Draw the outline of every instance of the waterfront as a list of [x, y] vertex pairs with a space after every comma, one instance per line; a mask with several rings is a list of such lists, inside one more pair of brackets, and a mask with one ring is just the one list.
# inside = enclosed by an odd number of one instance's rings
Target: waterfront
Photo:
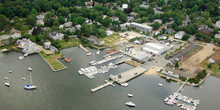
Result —
[[[93, 88], [104, 83], [104, 80], [109, 79], [109, 74], [117, 74], [132, 68], [134, 68], [126, 64], [122, 64], [116, 69], [110, 70], [109, 73], [95, 75], [94, 79], [89, 79], [83, 75], [79, 75], [77, 71], [83, 67], [89, 67], [88, 62], [92, 60], [92, 56], [87, 57], [84, 51], [77, 47], [61, 50], [64, 55], [71, 58], [72, 62], [68, 64], [61, 60], [60, 61], [65, 64], [68, 68], [65, 70], [57, 72], [53, 72], [42, 58], [37, 54], [28, 56], [22, 60], [17, 60], [21, 53], [11, 52], [4, 54], [0, 53], [0, 66], [1, 70], [0, 75], [0, 110], [71, 110], [126, 110], [130, 107], [125, 106], [125, 102], [130, 101], [135, 103], [137, 107], [129, 109], [143, 110], [147, 109], [152, 110], [180, 110], [179, 108], [165, 105], [163, 101], [165, 97], [174, 92], [181, 86], [174, 82], [166, 82], [166, 80], [156, 75], [149, 74], [144, 74], [137, 78], [129, 82], [129, 87], [122, 87], [116, 84], [115, 88], [111, 86], [91, 94], [91, 88]], [[202, 88], [198, 88], [187, 86], [185, 86], [181, 92], [181, 94], [200, 100], [200, 105], [197, 106], [198, 110], [218, 110], [220, 106], [219, 107], [220, 96], [217, 95], [220, 91], [220, 79], [214, 77], [210, 77], [203, 83]], [[29, 82], [29, 72], [26, 68], [30, 66], [33, 70], [32, 72], [33, 84], [38, 85], [38, 89], [33, 91], [26, 91], [23, 87], [26, 82]], [[4, 86], [4, 77], [8, 77], [11, 85], [10, 89]], [[96, 59], [99, 60], [103, 59], [102, 55], [106, 54], [106, 50], [99, 55], [96, 55]], [[135, 97], [130, 98], [126, 95], [131, 92]], [[21, 80], [22, 77], [26, 77], [27, 81], [25, 82]], [[157, 83], [162, 83], [164, 87], [159, 87]], [[12, 73], [8, 73], [8, 70], [12, 70]], [[88, 49], [92, 52], [94, 50]]]

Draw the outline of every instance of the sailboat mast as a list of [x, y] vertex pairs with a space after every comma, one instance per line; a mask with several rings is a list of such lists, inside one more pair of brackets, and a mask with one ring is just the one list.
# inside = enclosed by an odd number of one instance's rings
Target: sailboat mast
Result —
[[30, 72], [30, 76], [31, 86], [32, 84], [32, 79], [31, 74]]

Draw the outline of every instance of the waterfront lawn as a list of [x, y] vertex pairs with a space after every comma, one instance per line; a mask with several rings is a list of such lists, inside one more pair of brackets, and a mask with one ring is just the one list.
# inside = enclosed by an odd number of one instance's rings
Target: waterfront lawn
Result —
[[5, 45], [0, 47], [0, 51], [2, 49], [9, 49], [20, 52], [22, 53], [22, 49], [17, 48], [16, 44], [12, 43], [12, 44]]
[[45, 60], [46, 60], [49, 65], [50, 65], [52, 69], [56, 71], [57, 70], [61, 70], [66, 68], [66, 66], [61, 63], [61, 62], [56, 59], [58, 59], [64, 57], [60, 54], [46, 54], [42, 51], [41, 50], [40, 54], [44, 59]]
[[119, 36], [115, 34], [110, 35], [112, 36], [108, 36], [103, 39], [105, 41], [105, 45], [106, 44], [109, 46], [113, 47], [117, 44], [114, 43], [121, 41], [122, 38]]
[[67, 48], [71, 47], [76, 46], [80, 43], [78, 39], [71, 39], [68, 41], [64, 40], [60, 40], [59, 42], [61, 46], [61, 49]]
[[203, 68], [208, 69], [206, 70], [213, 71], [210, 73], [214, 76], [220, 77], [220, 73], [219, 64], [215, 63], [214, 64], [210, 64], [209, 65], [208, 60], [204, 60], [201, 64]]

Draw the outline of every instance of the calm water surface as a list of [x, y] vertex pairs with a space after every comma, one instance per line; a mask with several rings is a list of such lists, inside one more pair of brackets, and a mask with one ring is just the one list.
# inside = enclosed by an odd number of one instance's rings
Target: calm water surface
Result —
[[[122, 87], [116, 84], [116, 87], [108, 87], [94, 93], [90, 93], [90, 89], [104, 83], [104, 80], [108, 79], [109, 74], [115, 74], [134, 68], [125, 64], [120, 65], [117, 69], [112, 70], [108, 73], [95, 75], [95, 78], [91, 80], [84, 76], [80, 76], [77, 71], [81, 68], [88, 67], [88, 62], [92, 60], [92, 56], [87, 57], [84, 51], [83, 51], [77, 47], [65, 49], [61, 51], [64, 55], [73, 58], [72, 63], [68, 64], [61, 60], [68, 68], [68, 69], [58, 72], [53, 72], [40, 56], [37, 54], [28, 56], [22, 60], [18, 60], [18, 57], [22, 54], [15, 52], [10, 52], [6, 54], [0, 53], [0, 110], [131, 110], [129, 109], [138, 110], [179, 110], [181, 109], [173, 106], [168, 106], [163, 103], [164, 98], [168, 96], [173, 92], [177, 90], [180, 85], [174, 82], [168, 82], [156, 75], [147, 75], [145, 74], [129, 82], [129, 87]], [[185, 86], [181, 93], [183, 94], [200, 100], [200, 105], [198, 106], [198, 110], [219, 110], [220, 106], [219, 101], [220, 103], [220, 79], [213, 77], [209, 77], [206, 82], [202, 86], [202, 88], [198, 88]], [[31, 73], [33, 81], [33, 84], [38, 86], [37, 90], [30, 91], [24, 90], [23, 86], [30, 83], [29, 76], [30, 72], [26, 68], [30, 66], [33, 70]], [[124, 105], [126, 101], [131, 101], [136, 104], [136, 108], [130, 108]], [[4, 77], [8, 77], [11, 87], [9, 88], [4, 86]], [[100, 55], [96, 55], [96, 59], [98, 60], [102, 59], [104, 54], [107, 54], [105, 49]], [[135, 97], [130, 98], [126, 95], [131, 92]], [[157, 83], [163, 83], [164, 87], [159, 87]], [[27, 77], [26, 81], [21, 80], [22, 77]], [[8, 73], [8, 70], [12, 70], [12, 73]], [[92, 51], [96, 52], [96, 50], [89, 49]]]

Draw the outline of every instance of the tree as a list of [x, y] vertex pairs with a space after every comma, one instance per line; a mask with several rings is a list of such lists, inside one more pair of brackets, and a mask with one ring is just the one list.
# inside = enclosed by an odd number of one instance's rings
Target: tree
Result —
[[103, 20], [102, 24], [107, 27], [111, 24], [112, 21], [111, 20], [109, 17], [107, 17]]
[[210, 16], [209, 12], [205, 11], [202, 15], [202, 18], [203, 16], [206, 20], [210, 18]]
[[60, 25], [59, 21], [54, 21], [53, 24], [53, 26], [60, 26]]
[[31, 14], [32, 14], [36, 16], [37, 14], [37, 10], [33, 8], [30, 13]]
[[65, 20], [63, 16], [59, 16], [58, 20], [60, 24], [64, 24], [65, 22]]
[[42, 34], [38, 34], [40, 35], [37, 35], [36, 40], [38, 43], [41, 42], [45, 41], [44, 40], [44, 36]]
[[28, 18], [26, 19], [26, 23], [29, 25], [34, 26], [36, 25], [36, 17], [33, 15], [32, 15], [28, 16]]
[[64, 38], [67, 42], [69, 40], [69, 36], [65, 34], [64, 37]]
[[182, 39], [182, 40], [186, 41], [191, 37], [187, 34], [185, 34]]
[[20, 30], [21, 26], [22, 28], [22, 23], [21, 22], [17, 22], [14, 26], [15, 29]]
[[123, 23], [127, 22], [127, 15], [123, 13], [122, 12], [119, 16], [119, 20]]
[[65, 7], [60, 7], [62, 8], [59, 8], [57, 12], [59, 16], [63, 16], [67, 17], [69, 13], [69, 8]]
[[155, 30], [159, 29], [160, 25], [160, 23], [158, 22], [156, 22], [150, 25], [154, 28], [152, 29]]
[[192, 8], [192, 12], [197, 12], [199, 7], [196, 5]]
[[178, 68], [179, 66], [178, 62], [175, 63], [175, 68]]
[[161, 1], [157, 2], [157, 5], [160, 7], [164, 5], [165, 5], [166, 1], [165, 3], [165, 0], [159, 0]]

